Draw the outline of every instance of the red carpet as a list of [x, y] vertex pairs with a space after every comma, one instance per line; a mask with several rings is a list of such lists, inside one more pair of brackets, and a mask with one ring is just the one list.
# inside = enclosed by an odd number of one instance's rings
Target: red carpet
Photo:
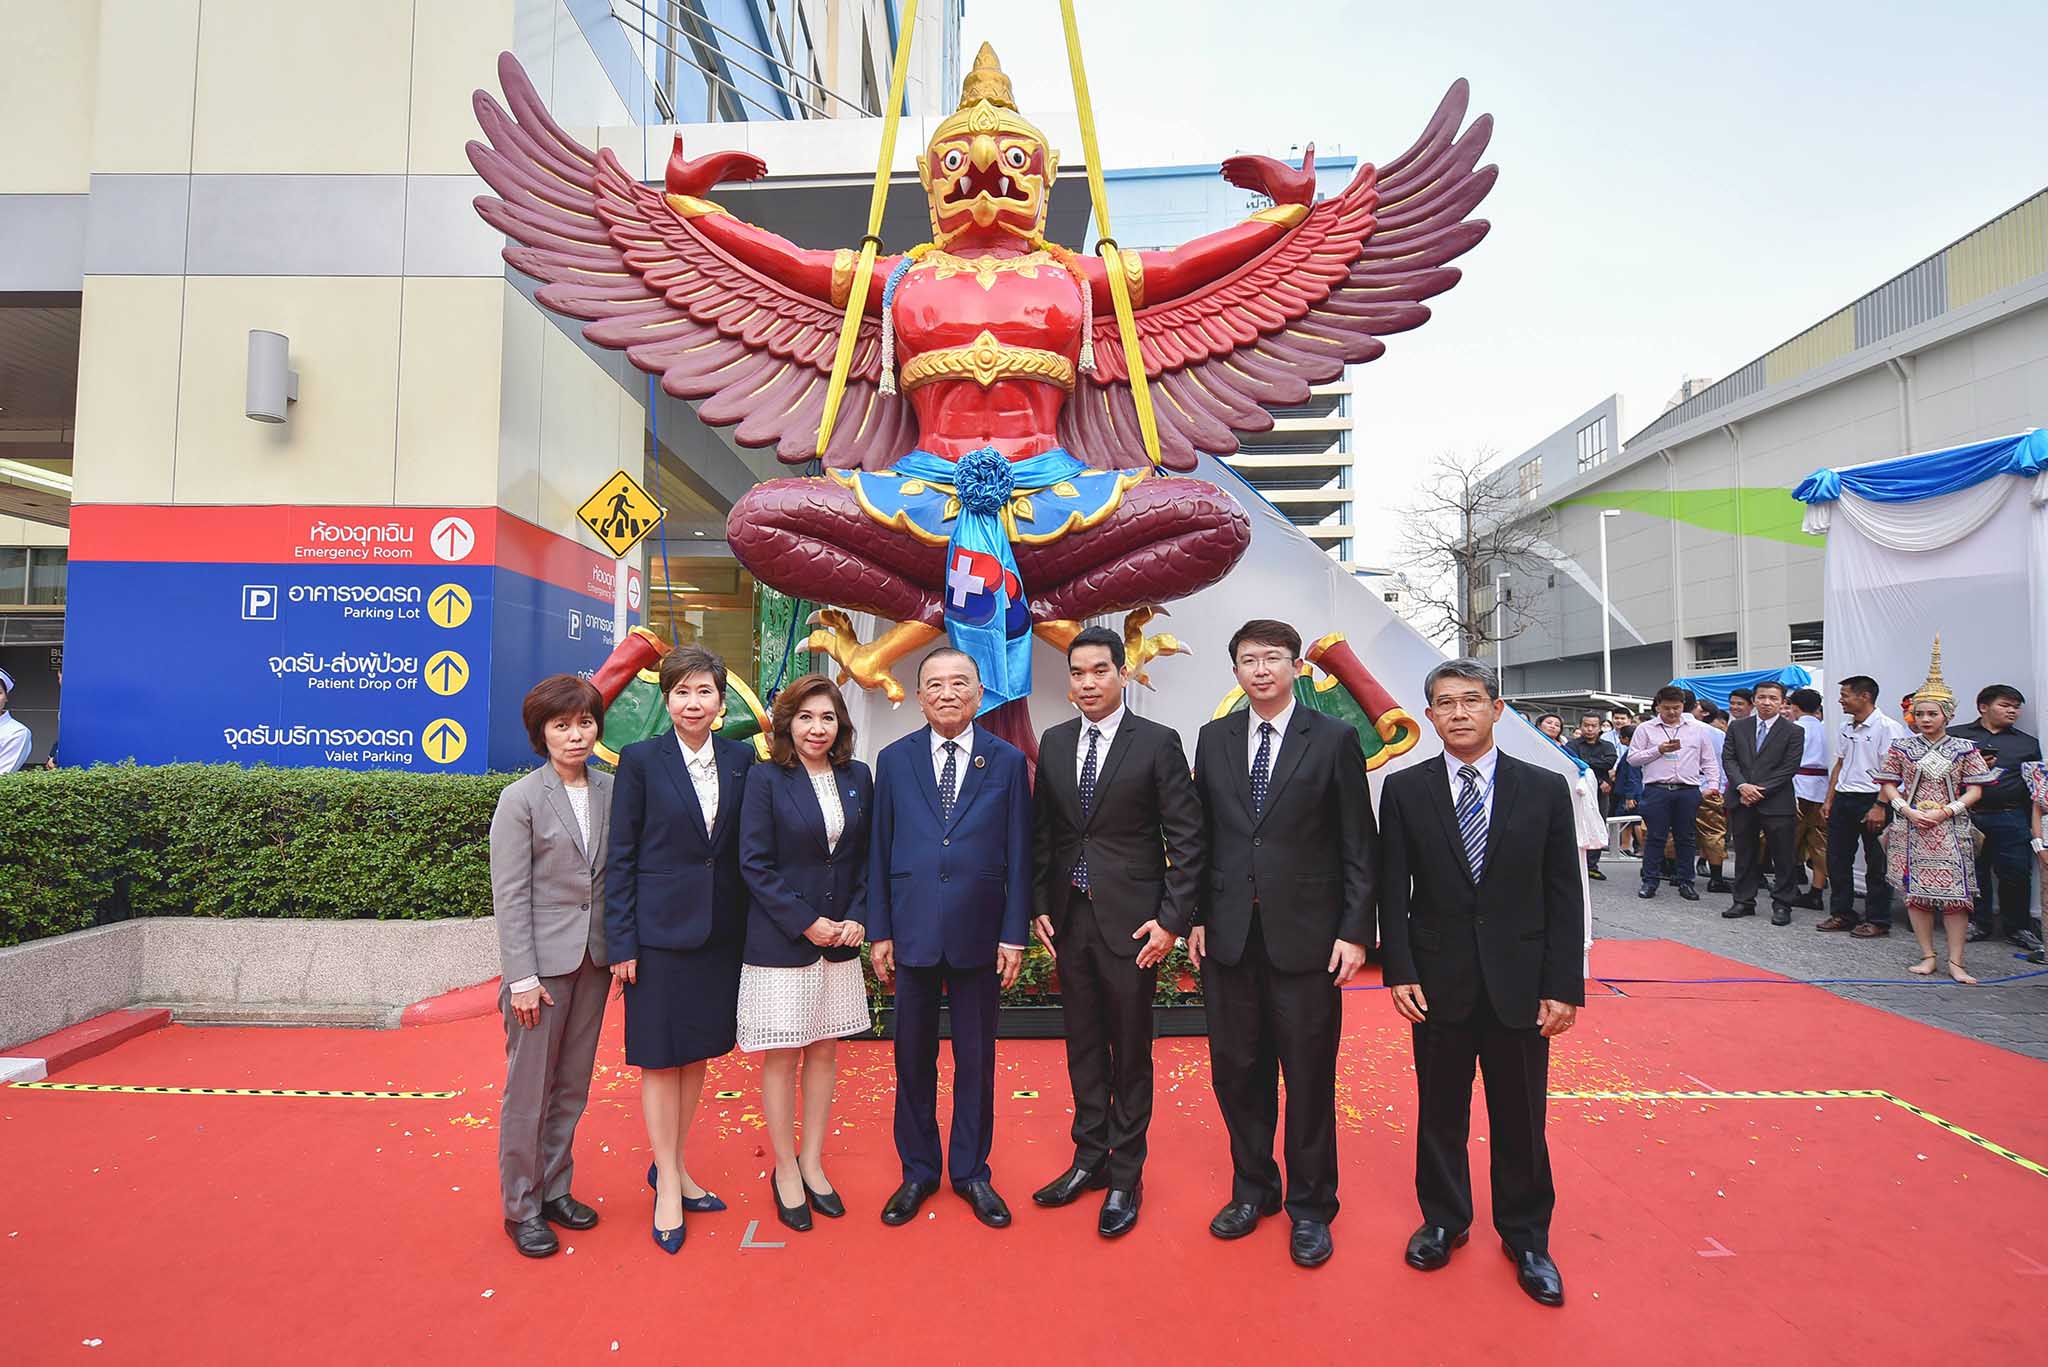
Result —
[[[494, 1126], [503, 1041], [495, 1018], [387, 1032], [169, 1027], [62, 1072], [54, 1083], [458, 1092], [456, 1099], [374, 1100], [7, 1090], [0, 1094], [0, 1355], [13, 1362], [225, 1363], [607, 1361], [1210, 1363], [1354, 1361], [1599, 1363], [1734, 1355], [1765, 1363], [2036, 1362], [2048, 1296], [2048, 1179], [1880, 1099], [1552, 1101], [1551, 1139], [1561, 1204], [1552, 1242], [1570, 1297], [1561, 1312], [1528, 1303], [1485, 1227], [1484, 1145], [1474, 1145], [1481, 1224], [1449, 1270], [1423, 1276], [1399, 1262], [1414, 1212], [1408, 1038], [1382, 992], [1351, 992], [1339, 1089], [1343, 1176], [1334, 1260], [1315, 1273], [1288, 1264], [1284, 1220], [1228, 1245], [1203, 1228], [1228, 1189], [1226, 1146], [1200, 1041], [1164, 1041], [1141, 1226], [1113, 1246], [1093, 1234], [1095, 1201], [1042, 1213], [1027, 1198], [1070, 1157], [1064, 1057], [1056, 1041], [1003, 1044], [994, 1176], [1018, 1215], [1009, 1231], [985, 1231], [944, 1191], [912, 1227], [889, 1230], [875, 1216], [894, 1180], [888, 1044], [846, 1046], [830, 1170], [852, 1210], [799, 1236], [774, 1223], [753, 1070], [739, 1055], [717, 1064], [690, 1146], [692, 1172], [732, 1204], [727, 1214], [693, 1217], [681, 1256], [653, 1249], [636, 1076], [622, 1067], [615, 1006], [578, 1149], [577, 1191], [606, 1217], [551, 1261], [521, 1260], [498, 1229]], [[2036, 1162], [2048, 1160], [2048, 1066], [1797, 985], [1633, 985], [1595, 998], [1553, 1060], [1554, 1092], [1882, 1089]], [[1666, 942], [1610, 942], [1595, 950], [1595, 971], [1614, 977], [1709, 978], [1754, 971]]]

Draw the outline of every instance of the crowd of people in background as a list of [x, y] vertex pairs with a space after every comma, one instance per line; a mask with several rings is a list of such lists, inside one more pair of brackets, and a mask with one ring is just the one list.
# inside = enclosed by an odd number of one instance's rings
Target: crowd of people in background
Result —
[[[1942, 677], [1938, 646], [1927, 681], [1901, 700], [1898, 717], [1884, 710], [1880, 683], [1864, 674], [1840, 681], [1838, 721], [1830, 728], [1819, 691], [1768, 682], [1732, 689], [1726, 710], [1676, 684], [1657, 691], [1650, 715], [1639, 718], [1627, 708], [1585, 711], [1569, 740], [1560, 714], [1542, 713], [1537, 728], [1595, 775], [1604, 812], [1618, 823], [1617, 850], [1642, 861], [1639, 897], [1650, 900], [1668, 885], [1690, 903], [1706, 892], [1731, 896], [1723, 918], [1756, 917], [1760, 897], [1767, 897], [1772, 925], [1789, 926], [1797, 909], [1823, 913], [1813, 929], [1870, 941], [1891, 936], [1894, 900], [1903, 902], [1920, 951], [1909, 972], [1934, 973], [1938, 927], [1953, 979], [1974, 983], [1964, 964], [1966, 944], [2002, 939], [2043, 963], [2043, 943], [2031, 900], [2034, 866], [2048, 870], [2043, 834], [2048, 802], [2040, 742], [2020, 726], [2026, 698], [2011, 684], [1988, 684], [1975, 698], [1977, 720], [1953, 726], [1958, 701]], [[1588, 878], [1604, 882], [1600, 850], [1586, 852]]]

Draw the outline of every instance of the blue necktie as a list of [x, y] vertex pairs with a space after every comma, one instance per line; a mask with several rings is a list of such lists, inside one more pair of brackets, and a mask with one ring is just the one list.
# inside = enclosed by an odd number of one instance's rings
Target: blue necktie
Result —
[[[1080, 799], [1084, 822], [1092, 809], [1098, 770], [1098, 754], [1097, 747], [1101, 734], [1098, 727], [1091, 725], [1088, 730], [1088, 748], [1079, 781]], [[1087, 894], [1090, 887], [1085, 852], [1073, 868], [1071, 879], [1074, 886]]]
[[1260, 721], [1260, 744], [1253, 762], [1250, 777], [1254, 816], [1261, 814], [1269, 786], [1272, 743], [1275, 729], [1270, 722]]
[[941, 804], [942, 820], [949, 821], [956, 798], [958, 772], [957, 763], [958, 743], [948, 739], [943, 744], [945, 758], [939, 780], [939, 792]]
[[1488, 830], [1487, 814], [1481, 799], [1478, 770], [1468, 763], [1460, 768], [1459, 775], [1462, 784], [1457, 801], [1458, 823], [1469, 866], [1475, 883], [1483, 878]]

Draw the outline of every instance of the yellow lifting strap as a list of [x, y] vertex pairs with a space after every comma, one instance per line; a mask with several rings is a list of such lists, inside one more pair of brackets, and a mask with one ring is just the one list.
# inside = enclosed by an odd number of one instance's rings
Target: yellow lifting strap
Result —
[[883, 134], [866, 229], [852, 279], [818, 432], [817, 455], [823, 461], [845, 390], [880, 242], [878, 234], [885, 208], [907, 78], [908, 61], [917, 14], [917, 0], [904, 0], [887, 104], [884, 113]]
[[1061, 0], [1061, 13], [1094, 216], [1098, 226], [1099, 249], [1104, 259], [1110, 292], [1145, 452], [1154, 466], [1161, 462], [1158, 430], [1120, 250], [1113, 238], [1101, 161], [1080, 44], [1073, 0]]

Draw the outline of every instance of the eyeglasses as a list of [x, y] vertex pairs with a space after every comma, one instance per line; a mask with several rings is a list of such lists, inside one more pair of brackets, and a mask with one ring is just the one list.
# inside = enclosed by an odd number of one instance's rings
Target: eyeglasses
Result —
[[1281, 649], [1255, 654], [1242, 654], [1237, 657], [1238, 668], [1249, 669], [1262, 665], [1276, 669], [1286, 668], [1292, 665], [1294, 657]]
[[1436, 712], [1452, 714], [1483, 713], [1492, 709], [1495, 701], [1482, 693], [1440, 696], [1430, 702], [1430, 709]]

